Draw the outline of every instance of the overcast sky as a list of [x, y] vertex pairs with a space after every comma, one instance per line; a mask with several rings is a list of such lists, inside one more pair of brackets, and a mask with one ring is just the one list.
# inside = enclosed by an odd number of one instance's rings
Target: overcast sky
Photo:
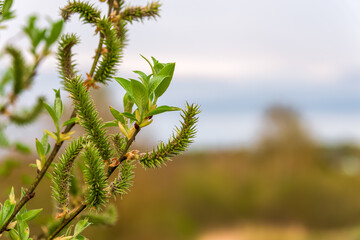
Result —
[[[130, 26], [129, 41], [122, 69], [131, 70], [143, 62], [137, 54], [153, 55], [165, 61], [177, 61], [177, 75], [194, 78], [199, 77], [205, 77], [220, 81], [228, 80], [241, 82], [270, 79], [283, 79], [294, 78], [293, 81], [338, 81], [344, 76], [358, 71], [360, 64], [360, 13], [360, 2], [355, 0], [229, 0], [218, 1], [212, 0], [200, 1], [187, 0], [175, 1], [164, 0], [160, 18], [156, 21], [145, 21], [144, 24], [136, 23]], [[24, 24], [28, 15], [36, 13], [43, 17], [49, 16], [53, 19], [58, 18], [59, 8], [67, 3], [63, 0], [15, 0], [15, 8], [19, 17], [9, 25], [10, 29], [6, 32], [6, 36], [14, 36], [19, 29], [19, 24]], [[91, 37], [92, 29], [81, 27], [75, 16], [66, 29], [67, 32], [78, 32], [85, 46], [78, 49], [81, 66], [86, 66], [91, 60], [88, 52], [89, 48], [95, 48], [97, 39]], [[144, 5], [149, 1], [129, 1], [133, 5]], [[106, 6], [98, 1], [92, 0], [97, 6]], [[1, 43], [7, 38], [1, 37]]]
[[[241, 126], [235, 131], [233, 138], [223, 137], [232, 141], [249, 139], [253, 136], [262, 111], [268, 106], [275, 103], [287, 104], [293, 106], [306, 116], [316, 113], [327, 114], [320, 122], [311, 117], [309, 123], [314, 123], [312, 128], [328, 135], [333, 131], [333, 138], [350, 136], [358, 117], [345, 120], [334, 119], [344, 117], [344, 111], [353, 115], [360, 113], [360, 45], [360, 1], [354, 0], [212, 0], [162, 0], [161, 17], [157, 21], [151, 20], [129, 25], [129, 43], [125, 51], [124, 63], [119, 69], [119, 76], [133, 76], [131, 70], [140, 70], [149, 71], [147, 64], [140, 58], [139, 54], [156, 57], [164, 62], [177, 62], [173, 87], [164, 99], [173, 103], [183, 103], [186, 99], [200, 103], [203, 109], [201, 139], [215, 143], [211, 128], [219, 119], [219, 113], [228, 116], [235, 113], [237, 121], [243, 121]], [[42, 17], [42, 24], [46, 24], [45, 16], [58, 20], [59, 7], [67, 3], [63, 0], [14, 0], [18, 18], [8, 24], [8, 29], [0, 32], [0, 45], [9, 42], [26, 47], [27, 43], [21, 35], [19, 26], [24, 25], [28, 16], [35, 13]], [[64, 32], [77, 32], [80, 36], [82, 44], [75, 48], [77, 61], [83, 74], [88, 71], [97, 42], [93, 35], [93, 29], [89, 26], [83, 27], [78, 20], [78, 16], [74, 16]], [[55, 78], [54, 66], [56, 61], [49, 59], [42, 66], [39, 78], [46, 93], [46, 88], [59, 86], [58, 80], [49, 81], [44, 78]], [[134, 5], [144, 5], [149, 1], [133, 0], [128, 2]], [[98, 1], [92, 0], [98, 6], [106, 6]], [[360, 132], [355, 136], [360, 140]], [[346, 130], [341, 121], [348, 126]], [[256, 113], [257, 118], [249, 113]], [[349, 122], [355, 123], [350, 127]]]

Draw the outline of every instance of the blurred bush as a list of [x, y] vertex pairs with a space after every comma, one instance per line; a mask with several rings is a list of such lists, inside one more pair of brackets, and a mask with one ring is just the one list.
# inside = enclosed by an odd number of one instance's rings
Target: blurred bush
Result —
[[[359, 160], [360, 149], [356, 146], [348, 144], [333, 146], [324, 146], [313, 141], [302, 125], [298, 115], [292, 109], [277, 106], [270, 109], [265, 113], [263, 130], [256, 145], [248, 149], [224, 150], [220, 152], [194, 152], [178, 158], [169, 164], [167, 171], [136, 171], [137, 176], [134, 188], [123, 200], [117, 203], [118, 222], [116, 226], [104, 226], [91, 228], [86, 234], [94, 239], [193, 239], [210, 229], [242, 224], [256, 223], [286, 226], [296, 224], [311, 232], [330, 231], [339, 239], [359, 239], [359, 232], [351, 232], [353, 238], [348, 235], [336, 235], [333, 231], [341, 231], [345, 228], [356, 229], [360, 221], [360, 191], [356, 191], [360, 185]], [[16, 168], [8, 177], [0, 176], [0, 190], [4, 197], [6, 181], [11, 181], [16, 185], [21, 175], [33, 169]], [[44, 213], [51, 214], [53, 209], [52, 203], [48, 203]], [[45, 181], [40, 188], [39, 193], [48, 187]], [[37, 196], [39, 202], [47, 196]], [[1, 166], [7, 166], [5, 161]], [[33, 205], [40, 205], [34, 201]]]

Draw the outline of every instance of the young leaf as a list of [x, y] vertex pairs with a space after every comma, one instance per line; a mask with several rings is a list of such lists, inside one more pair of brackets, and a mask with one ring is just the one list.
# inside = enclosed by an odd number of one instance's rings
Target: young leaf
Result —
[[123, 78], [117, 77], [115, 77], [115, 79], [125, 90], [132, 98], [132, 90], [131, 85], [129, 80]]
[[75, 123], [80, 120], [79, 119], [78, 117], [73, 117], [75, 118], [72, 118], [66, 121], [62, 124], [62, 127]]
[[104, 123], [104, 127], [108, 128], [109, 127], [117, 127], [118, 125], [118, 121], [114, 120], [115, 121], [109, 121]]
[[11, 229], [9, 232], [9, 235], [12, 240], [20, 240], [19, 234], [18, 233], [15, 229]]
[[160, 75], [156, 76], [151, 79], [150, 78], [149, 90], [149, 94], [152, 94], [155, 90], [160, 84], [167, 76], [161, 76], [163, 75], [159, 76]]
[[147, 109], [148, 103], [148, 93], [144, 85], [141, 83], [135, 80], [131, 80], [131, 87], [133, 95], [134, 100], [139, 109], [140, 115], [141, 116], [143, 112]]
[[134, 114], [126, 112], [124, 112], [120, 114], [124, 115], [123, 116], [128, 118], [134, 121], [138, 121], [137, 120]]
[[120, 112], [110, 106], [110, 108], [109, 106], [111, 112], [115, 119], [119, 121], [123, 124], [125, 125], [125, 120], [123, 116], [122, 116]]
[[45, 151], [43, 147], [43, 146], [40, 141], [36, 138], [36, 149], [39, 156], [41, 158], [45, 155]]
[[140, 76], [139, 78], [145, 86], [148, 86], [149, 82], [149, 80], [150, 76], [147, 76], [144, 72], [140, 71], [133, 71], [133, 72], [138, 74]]
[[124, 96], [123, 101], [124, 108], [124, 112], [132, 112], [132, 108], [134, 104], [134, 103], [131, 97], [127, 92]]
[[152, 73], [155, 77], [156, 73], [156, 72], [153, 66], [148, 59], [144, 57], [144, 56], [140, 54], [140, 55], [150, 66], [152, 70]]
[[49, 151], [51, 147], [49, 143], [48, 142], [48, 134], [44, 133], [42, 139], [41, 138], [41, 143], [43, 147], [44, 151], [44, 153], [46, 156]]
[[23, 214], [22, 215], [23, 222], [24, 221], [26, 222], [31, 220], [35, 218], [39, 215], [42, 210], [43, 209], [33, 209], [35, 210], [31, 210]]
[[155, 90], [155, 94], [156, 98], [160, 98], [161, 94], [162, 96], [169, 86], [172, 79], [175, 67], [175, 63], [169, 63], [164, 66], [164, 68], [157, 74], [160, 76], [167, 76], [159, 85]]
[[158, 73], [159, 75], [160, 70], [164, 68], [165, 64], [161, 63], [153, 57], [151, 57], [153, 61], [154, 65], [154, 69], [157, 75]]
[[57, 118], [58, 119], [60, 119], [63, 113], [63, 104], [61, 100], [60, 91], [60, 89], [56, 90], [57, 89], [53, 89], [55, 93], [54, 108]]
[[1, 216], [0, 223], [1, 225], [7, 221], [13, 212], [15, 208], [15, 203], [12, 204], [10, 201], [11, 200], [6, 200], [3, 206], [2, 207], [0, 213], [1, 211]]
[[43, 102], [44, 106], [47, 111], [53, 120], [53, 121], [55, 125], [56, 126], [60, 125], [58, 124], [59, 120], [57, 117], [57, 115], [54, 110], [54, 109], [49, 106], [44, 100]]
[[156, 115], [161, 113], [173, 111], [181, 111], [181, 108], [176, 107], [164, 106], [166, 105], [162, 106], [156, 108], [148, 113], [145, 117], [148, 117]]
[[88, 222], [88, 219], [83, 219], [85, 220], [80, 220], [76, 225], [74, 231], [74, 237], [76, 237], [86, 228], [90, 225], [92, 224]]

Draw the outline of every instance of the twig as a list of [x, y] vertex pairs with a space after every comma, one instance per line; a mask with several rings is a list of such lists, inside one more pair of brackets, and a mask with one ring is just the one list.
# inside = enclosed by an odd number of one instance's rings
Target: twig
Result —
[[[82, 204], [75, 212], [71, 213], [69, 217], [68, 218], [64, 218], [62, 222], [53, 233], [49, 236], [48, 240], [51, 240], [55, 238], [57, 234], [61, 232], [70, 222], [84, 210], [85, 210], [87, 206], [86, 204]], [[127, 159], [126, 158], [125, 156], [133, 142], [134, 142], [136, 136], [140, 130], [140, 128], [136, 128], [136, 130], [133, 136], [129, 139], [125, 148], [121, 155], [120, 154], [119, 161], [121, 162]], [[111, 168], [108, 169], [108, 173], [107, 178], [108, 179], [117, 167], [118, 166]]]
[[[46, 161], [43, 167], [28, 190], [27, 190], [25, 194], [16, 205], [14, 210], [12, 214], [8, 220], [3, 225], [0, 230], [0, 234], [5, 231], [7, 230], [7, 226], [26, 203], [35, 196], [35, 192], [34, 192], [36, 188], [44, 176], [59, 151], [63, 143], [62, 141], [61, 143], [57, 144], [55, 144], [53, 149], [50, 155]], [[65, 130], [64, 133], [68, 133], [72, 128], [75, 124], [76, 123], [68, 124]], [[75, 110], [71, 115], [70, 119], [76, 116], [75, 112]]]

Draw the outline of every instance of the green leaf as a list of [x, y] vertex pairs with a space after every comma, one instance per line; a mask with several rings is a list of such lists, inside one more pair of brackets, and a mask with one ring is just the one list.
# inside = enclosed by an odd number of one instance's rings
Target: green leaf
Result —
[[149, 90], [149, 94], [152, 94], [155, 90], [160, 84], [167, 76], [158, 76], [160, 75], [156, 76], [151, 79], [150, 78]]
[[47, 155], [48, 151], [49, 153], [50, 148], [51, 148], [49, 143], [48, 142], [48, 135], [47, 133], [43, 133], [42, 140], [41, 138], [41, 143], [43, 147], [44, 151], [44, 155]]
[[140, 71], [133, 71], [133, 72], [138, 74], [140, 76], [139, 78], [145, 86], [148, 86], [149, 82], [149, 80], [150, 76], [147, 76], [144, 72]]
[[20, 240], [20, 238], [17, 231], [15, 229], [11, 229], [9, 232], [9, 235], [12, 240]]
[[152, 70], [153, 75], [155, 76], [156, 74], [154, 67], [152, 65], [149, 60], [142, 55], [140, 53], [140, 55], [144, 60], [145, 58], [145, 60], [150, 66]]
[[132, 108], [134, 104], [134, 103], [131, 97], [127, 92], [124, 96], [123, 101], [124, 108], [124, 112], [132, 112]]
[[147, 109], [149, 101], [148, 97], [148, 93], [144, 85], [140, 82], [135, 80], [131, 80], [131, 85], [133, 96], [135, 103], [138, 107], [139, 108], [140, 116], [142, 116], [142, 113]]
[[31, 210], [23, 214], [22, 215], [23, 222], [24, 221], [26, 222], [31, 220], [35, 218], [40, 214], [43, 209], [33, 209], [35, 210]]
[[74, 231], [74, 233], [73, 237], [77, 237], [82, 231], [90, 225], [92, 224], [88, 222], [88, 219], [83, 219], [85, 220], [80, 220], [76, 225]]
[[160, 98], [161, 94], [162, 96], [169, 86], [172, 79], [175, 68], [175, 63], [167, 63], [164, 67], [158, 74], [160, 76], [167, 76], [159, 85], [155, 90], [155, 94], [156, 98]]
[[149, 112], [146, 116], [147, 117], [159, 114], [166, 112], [173, 111], [181, 111], [182, 109], [177, 107], [173, 107], [164, 105], [162, 106], [160, 106], [153, 110]]
[[63, 104], [61, 100], [60, 91], [60, 89], [56, 90], [57, 89], [53, 89], [55, 93], [54, 108], [57, 118], [58, 119], [60, 119], [63, 113]]
[[59, 20], [59, 21], [53, 23], [52, 26], [50, 33], [46, 40], [46, 47], [48, 48], [57, 40], [61, 33], [63, 26], [63, 20]]
[[23, 220], [22, 215], [23, 214], [19, 214], [16, 216], [17, 222], [17, 228], [19, 236], [21, 240], [28, 240], [29, 236], [29, 228], [26, 222], [26, 221]]
[[120, 112], [110, 106], [109, 106], [111, 114], [113, 115], [115, 119], [119, 121], [124, 125], [125, 125], [125, 120], [123, 116], [122, 116]]
[[0, 220], [0, 225], [4, 225], [2, 224], [4, 223], [9, 219], [15, 208], [16, 203], [12, 204], [11, 205], [10, 200], [6, 200], [4, 204], [1, 209], [1, 216], [2, 218]]
[[131, 85], [129, 80], [123, 78], [117, 77], [115, 77], [115, 79], [125, 90], [132, 98], [132, 90]]
[[73, 225], [69, 226], [69, 227], [66, 232], [65, 235], [66, 236], [70, 236], [72, 228], [73, 228]]
[[40, 141], [36, 138], [36, 149], [39, 156], [41, 158], [45, 155], [45, 151], [43, 147], [43, 146]]
[[123, 116], [128, 118], [134, 121], [138, 121], [137, 120], [134, 114], [126, 112], [124, 112], [120, 114], [124, 115]]
[[165, 64], [161, 63], [153, 57], [151, 57], [153, 61], [154, 65], [154, 69], [156, 74], [159, 74], [160, 70], [164, 68]]
[[59, 120], [57, 117], [57, 116], [54, 110], [44, 101], [43, 102], [44, 106], [47, 111], [50, 115], [53, 120], [53, 121], [56, 127], [57, 126], [60, 124], [58, 124]]
[[84, 236], [80, 235], [76, 237], [75, 240], [86, 240], [86, 238]]
[[118, 127], [118, 123], [115, 119], [114, 121], [109, 121], [104, 123], [104, 127], [108, 128], [109, 127]]
[[75, 123], [80, 120], [78, 117], [73, 117], [75, 118], [72, 118], [66, 121], [62, 124], [62, 127]]

